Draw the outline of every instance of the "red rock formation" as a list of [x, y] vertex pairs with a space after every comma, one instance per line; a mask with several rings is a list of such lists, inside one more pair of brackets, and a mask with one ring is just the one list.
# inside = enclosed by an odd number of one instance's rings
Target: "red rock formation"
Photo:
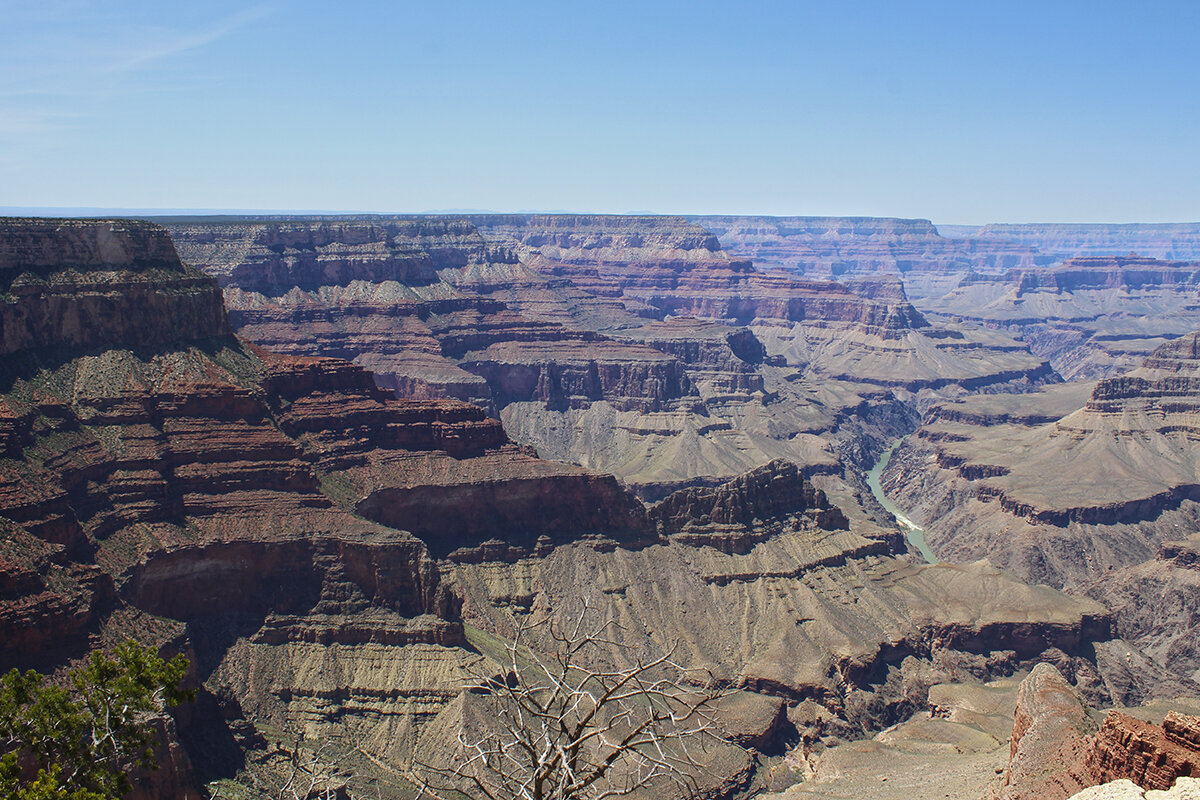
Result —
[[1145, 789], [1168, 790], [1179, 776], [1200, 777], [1200, 718], [1169, 712], [1161, 727], [1115, 711], [1110, 711], [1094, 740], [1087, 764], [1100, 784], [1125, 777]]
[[1088, 763], [1089, 743], [1087, 736], [1095, 729], [1078, 694], [1054, 667], [1040, 663], [1020, 685], [1010, 746], [1010, 763], [991, 796], [997, 800], [1064, 800], [1081, 789], [1099, 782]]

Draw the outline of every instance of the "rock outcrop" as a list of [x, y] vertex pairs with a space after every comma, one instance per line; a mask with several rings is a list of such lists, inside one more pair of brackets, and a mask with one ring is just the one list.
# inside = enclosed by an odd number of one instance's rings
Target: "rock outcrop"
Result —
[[1161, 792], [1200, 776], [1200, 718], [1168, 710], [1160, 725], [1112, 709], [1097, 730], [1079, 696], [1053, 667], [1042, 663], [1021, 683], [1012, 736], [1010, 762], [990, 796], [996, 798], [1034, 798], [1050, 800], [1071, 797], [1106, 797], [1104, 791], [1081, 792], [1084, 788], [1120, 781], [1129, 784], [1120, 790], [1140, 799], [1144, 790]]
[[1145, 789], [1164, 790], [1171, 788], [1179, 777], [1200, 778], [1200, 718], [1169, 712], [1160, 726], [1111, 710], [1093, 741], [1088, 764], [1100, 782], [1128, 779]]
[[180, 264], [168, 235], [159, 227], [136, 221], [112, 221], [100, 225], [76, 220], [17, 220], [5, 223], [3, 247], [0, 251], [0, 300], [3, 304], [3, 325], [0, 329], [0, 355], [8, 356], [30, 348], [83, 347], [100, 338], [115, 345], [138, 347], [150, 342], [165, 343], [196, 336], [218, 336], [230, 333], [220, 294], [209, 278]]
[[1144, 792], [1143, 789], [1128, 779], [1123, 779], [1092, 787], [1072, 796], [1071, 800], [1192, 800], [1200, 795], [1200, 780], [1189, 778], [1180, 778], [1169, 790], [1152, 790]]
[[795, 464], [782, 461], [772, 461], [725, 484], [712, 488], [695, 487], [677, 491], [652, 507], [648, 515], [662, 534], [701, 544], [710, 544], [720, 549], [735, 548], [745, 549], [747, 544], [767, 539], [778, 533], [782, 524], [817, 526], [829, 530], [849, 528], [848, 521], [839, 509], [830, 506], [824, 493], [810, 482]]
[[[922, 309], [962, 284], [974, 281], [1002, 281], [1009, 270], [1038, 271], [1074, 258], [1124, 256], [1130, 253], [1167, 260], [1200, 260], [1200, 224], [1061, 225], [1057, 224], [963, 226], [931, 224], [928, 220], [854, 217], [797, 217], [709, 216], [686, 218], [716, 233], [723, 248], [738, 257], [752, 259], [762, 266], [780, 268], [812, 278], [838, 279], [885, 274], [902, 275], [907, 290]], [[969, 314], [979, 306], [960, 302], [959, 310]]]
[[1010, 762], [991, 797], [1004, 800], [1062, 800], [1097, 782], [1095, 771], [1089, 761], [1091, 750], [1090, 736], [1095, 730], [1082, 699], [1055, 668], [1048, 664], [1039, 664], [1020, 685], [1010, 746]]

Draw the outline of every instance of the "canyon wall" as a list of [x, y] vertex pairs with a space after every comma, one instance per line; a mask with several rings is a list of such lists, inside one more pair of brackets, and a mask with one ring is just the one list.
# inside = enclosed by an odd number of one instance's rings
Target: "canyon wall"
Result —
[[1029, 344], [1033, 352], [1047, 359], [1066, 379], [1087, 379], [1118, 375], [1136, 367], [1156, 346], [1200, 327], [1200, 262], [1168, 261], [1137, 256], [1077, 257], [1051, 269], [1015, 270], [997, 275], [967, 274], [958, 287], [943, 296], [922, 299], [922, 309], [936, 318], [966, 319], [1011, 332]]
[[[622, 621], [621, 633], [601, 660], [620, 665], [652, 652], [673, 652], [752, 696], [745, 741], [771, 746], [782, 708], [812, 700], [834, 715], [863, 707], [855, 722], [865, 731], [910, 714], [912, 704], [887, 694], [887, 678], [904, 658], [918, 659], [950, 675], [1001, 673], [1049, 656], [1093, 675], [1092, 648], [1111, 639], [1113, 618], [1096, 602], [1025, 584], [985, 564], [923, 565], [896, 555], [896, 533], [875, 523], [831, 465], [776, 461], [731, 480], [692, 487], [648, 509], [610, 476], [534, 456], [478, 407], [453, 399], [399, 399], [361, 367], [343, 360], [273, 353], [230, 335], [222, 315], [212, 327], [198, 317], [171, 318], [176, 335], [151, 350], [128, 347], [123, 317], [100, 317], [71, 348], [56, 336], [57, 319], [4, 361], [0, 433], [0, 660], [6, 666], [59, 668], [90, 648], [131, 636], [192, 658], [201, 700], [177, 725], [198, 776], [269, 782], [284, 775], [307, 740], [343, 747], [349, 789], [404, 796], [403, 772], [422, 738], [453, 734], [470, 677], [502, 669], [488, 652], [528, 621], [568, 619], [584, 600], [600, 615]], [[692, 321], [675, 330], [650, 324], [637, 356], [697, 369], [696, 397], [733, 409], [768, 408], [749, 368], [773, 357], [746, 329]], [[185, 273], [200, 297], [215, 297], [216, 280], [193, 275], [172, 258], [159, 229], [96, 221], [76, 224], [98, 242], [111, 234], [130, 253], [150, 241], [164, 286]], [[445, 324], [441, 354], [476, 354], [487, 335], [485, 313]], [[81, 266], [64, 245], [64, 269], [84, 276], [70, 286], [47, 279], [43, 292], [87, 297], [111, 278], [110, 264]], [[755, 755], [731, 742], [718, 750], [730, 770], [708, 789], [722, 795], [754, 771]], [[14, 283], [55, 272], [52, 239], [35, 259], [13, 258]], [[29, 238], [22, 221], [2, 221], [0, 240]], [[151, 303], [142, 315], [171, 313]], [[254, 303], [267, 295], [241, 288]]]
[[[860, 410], [883, 405], [882, 417], [904, 415], [891, 392], [1034, 385], [1055, 378], [1049, 366], [1003, 334], [949, 327], [934, 330], [909, 302], [898, 283], [861, 282], [853, 286], [762, 272], [747, 260], [730, 257], [710, 231], [680, 218], [568, 215], [482, 215], [462, 219], [373, 217], [173, 221], [168, 224], [183, 254], [222, 280], [235, 329], [265, 347], [294, 355], [343, 357], [373, 371], [380, 386], [412, 400], [451, 397], [476, 403], [503, 420], [511, 435], [547, 457], [612, 472], [646, 499], [659, 499], [677, 487], [719, 482], [778, 457], [826, 471], [837, 469], [833, 450], [821, 434], [861, 437]], [[400, 275], [394, 263], [398, 253], [417, 253], [433, 271]], [[832, 380], [844, 384], [838, 392], [812, 390]]]
[[1200, 470], [1196, 458], [1196, 405], [1200, 396], [1200, 336], [1191, 333], [1161, 345], [1135, 371], [1094, 383], [1066, 384], [1026, 395], [965, 398], [930, 409], [922, 426], [894, 455], [882, 479], [885, 489], [925, 531], [930, 546], [942, 558], [966, 561], [984, 558], [1031, 581], [1045, 582], [1098, 598], [1115, 610], [1119, 634], [1146, 653], [1165, 679], [1190, 680], [1200, 664], [1192, 641], [1197, 594], [1191, 534], [1200, 518]]

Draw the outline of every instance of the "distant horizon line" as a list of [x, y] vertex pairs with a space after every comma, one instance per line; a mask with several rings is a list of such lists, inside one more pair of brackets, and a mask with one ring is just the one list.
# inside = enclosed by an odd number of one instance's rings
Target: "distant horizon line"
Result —
[[420, 216], [525, 215], [562, 215], [632, 217], [679, 217], [683, 218], [730, 217], [788, 219], [878, 219], [926, 222], [952, 228], [980, 228], [990, 225], [1090, 225], [1103, 226], [1126, 225], [1200, 225], [1200, 220], [1115, 222], [1029, 220], [1018, 222], [936, 222], [930, 217], [909, 217], [890, 215], [848, 214], [707, 213], [658, 212], [645, 210], [620, 212], [606, 212], [567, 210], [524, 209], [509, 211], [470, 208], [411, 211], [382, 211], [295, 209], [261, 209], [150, 207], [54, 206], [0, 206], [0, 217], [62, 217], [66, 218], [141, 217], [159, 218], [176, 217], [348, 217], [371, 216], [383, 217]]

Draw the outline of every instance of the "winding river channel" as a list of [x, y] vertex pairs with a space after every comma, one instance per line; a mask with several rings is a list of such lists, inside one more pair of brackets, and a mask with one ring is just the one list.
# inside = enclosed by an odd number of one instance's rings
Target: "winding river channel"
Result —
[[906, 440], [908, 436], [895, 440], [888, 449], [883, 452], [877, 462], [867, 474], [867, 483], [877, 501], [890, 513], [894, 516], [902, 529], [908, 542], [930, 563], [936, 563], [937, 559], [926, 543], [924, 531], [913, 523], [901, 509], [885, 495], [881, 485], [881, 476], [896, 449]]

